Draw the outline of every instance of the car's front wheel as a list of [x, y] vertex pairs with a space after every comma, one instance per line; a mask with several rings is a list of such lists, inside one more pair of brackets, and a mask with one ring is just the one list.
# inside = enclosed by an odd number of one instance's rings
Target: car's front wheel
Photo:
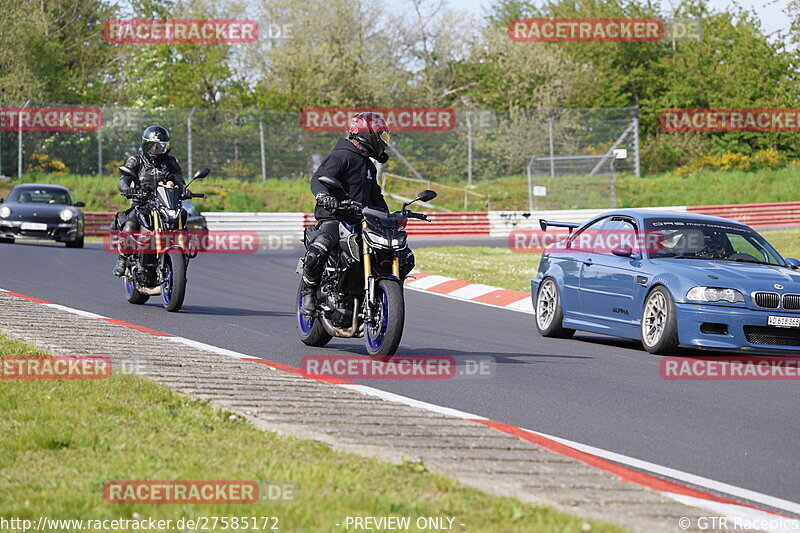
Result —
[[662, 286], [657, 286], [651, 290], [645, 301], [641, 323], [641, 338], [644, 348], [651, 353], [661, 355], [670, 355], [676, 353], [678, 346], [678, 333], [674, 302], [668, 290]]
[[80, 237], [73, 241], [69, 241], [65, 242], [65, 247], [68, 248], [83, 248], [84, 246], [84, 237], [82, 234]]
[[562, 338], [569, 338], [575, 333], [574, 329], [565, 328], [562, 326], [563, 318], [563, 311], [560, 297], [556, 283], [552, 278], [546, 278], [541, 282], [537, 295], [535, 309], [535, 321], [537, 329], [541, 335], [545, 337]]

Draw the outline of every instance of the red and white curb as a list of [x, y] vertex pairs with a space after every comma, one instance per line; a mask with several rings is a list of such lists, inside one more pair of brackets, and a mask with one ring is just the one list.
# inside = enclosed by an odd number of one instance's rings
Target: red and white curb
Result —
[[[739, 520], [753, 524], [752, 528], [767, 531], [796, 531], [800, 522], [780, 513], [757, 507], [761, 505], [800, 516], [800, 503], [790, 501], [738, 487], [580, 443], [488, 419], [482, 416], [417, 400], [333, 377], [309, 373], [302, 369], [214, 346], [190, 339], [161, 332], [147, 327], [54, 303], [41, 299], [0, 288], [0, 292], [87, 318], [100, 320], [153, 335], [163, 339], [221, 355], [264, 365], [314, 380], [343, 387], [371, 396], [432, 412], [471, 421], [508, 434], [614, 475], [624, 482], [630, 482], [656, 491], [680, 503], [708, 511], [714, 516], [723, 516], [732, 521]], [[728, 495], [722, 497], [706, 490]]]
[[483, 284], [469, 282], [444, 276], [413, 271], [405, 283], [405, 288], [471, 302], [493, 307], [497, 307], [529, 314], [534, 314], [530, 293], [501, 288]]

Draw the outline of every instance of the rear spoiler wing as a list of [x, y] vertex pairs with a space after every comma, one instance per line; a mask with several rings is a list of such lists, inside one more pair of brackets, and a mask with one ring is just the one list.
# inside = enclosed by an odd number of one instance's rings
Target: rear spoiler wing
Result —
[[573, 230], [581, 226], [579, 223], [565, 222], [552, 221], [548, 221], [544, 219], [540, 219], [539, 221], [542, 231], [546, 231], [548, 227], [559, 227], [568, 228], [570, 235]]

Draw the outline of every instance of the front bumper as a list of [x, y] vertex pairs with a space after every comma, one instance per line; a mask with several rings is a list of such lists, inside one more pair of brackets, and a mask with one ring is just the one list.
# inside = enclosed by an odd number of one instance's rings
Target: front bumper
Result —
[[[711, 350], [726, 350], [768, 352], [800, 353], [800, 328], [781, 328], [767, 325], [769, 315], [800, 317], [800, 313], [777, 310], [755, 310], [742, 307], [715, 305], [676, 303], [675, 307], [680, 344], [689, 347]], [[719, 325], [725, 325], [726, 333], [709, 333], [710, 329], [720, 331]]]
[[26, 221], [12, 221], [0, 220], [0, 237], [8, 238], [21, 239], [52, 240], [61, 242], [78, 240], [82, 235], [82, 223], [75, 221], [66, 223], [60, 222], [59, 223], [47, 222], [47, 230], [22, 230], [21, 225]]

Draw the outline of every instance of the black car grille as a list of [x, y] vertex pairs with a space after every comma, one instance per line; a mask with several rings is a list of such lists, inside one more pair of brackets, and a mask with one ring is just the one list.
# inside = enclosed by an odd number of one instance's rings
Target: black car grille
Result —
[[800, 294], [786, 294], [783, 298], [783, 308], [787, 310], [800, 310]]
[[756, 292], [753, 296], [755, 303], [758, 307], [770, 309], [778, 309], [780, 301], [780, 297], [777, 293], [769, 292]]
[[744, 326], [744, 331], [746, 338], [749, 343], [761, 345], [800, 347], [800, 328], [791, 329], [767, 326]]

